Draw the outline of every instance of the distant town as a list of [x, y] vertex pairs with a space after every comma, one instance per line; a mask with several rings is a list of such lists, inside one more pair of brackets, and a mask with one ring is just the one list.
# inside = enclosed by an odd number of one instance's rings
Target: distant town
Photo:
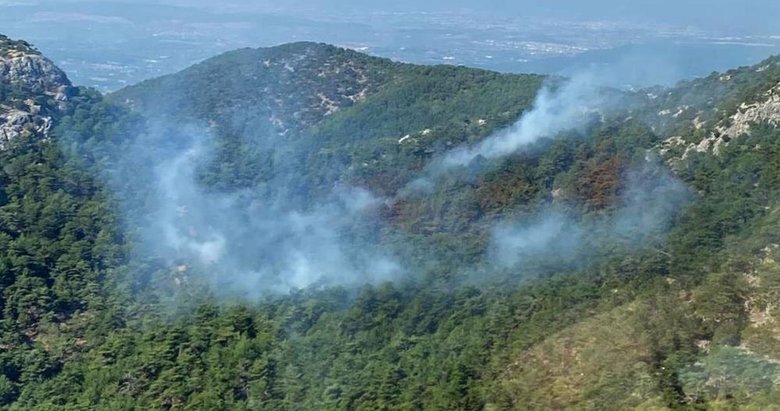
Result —
[[567, 67], [580, 67], [584, 64], [612, 64], [632, 53], [632, 49], [650, 48], [681, 67], [673, 75], [647, 81], [668, 83], [708, 73], [711, 67], [725, 68], [756, 63], [764, 56], [780, 52], [780, 35], [735, 35], [704, 30], [696, 27], [663, 25], [644, 26], [612, 21], [588, 21], [507, 17], [461, 11], [400, 13], [380, 12], [347, 14], [219, 13], [170, 6], [86, 3], [36, 5], [22, 2], [3, 6], [0, 23], [9, 34], [30, 40], [70, 74], [75, 83], [92, 86], [104, 92], [115, 90], [142, 80], [174, 72], [216, 54], [241, 47], [264, 47], [297, 40], [317, 40], [400, 61], [425, 64], [454, 64], [507, 72], [566, 73]]

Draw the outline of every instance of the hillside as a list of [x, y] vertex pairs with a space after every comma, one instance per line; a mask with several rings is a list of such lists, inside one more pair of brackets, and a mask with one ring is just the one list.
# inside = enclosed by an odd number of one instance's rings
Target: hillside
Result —
[[[50, 409], [438, 409], [454, 410], [571, 409], [766, 409], [780, 401], [776, 286], [780, 248], [780, 144], [776, 103], [780, 74], [776, 59], [668, 88], [629, 93], [568, 87], [563, 80], [446, 66], [428, 67], [397, 63], [322, 44], [298, 43], [263, 49], [242, 49], [209, 59], [179, 73], [135, 85], [108, 96], [74, 86], [29, 45], [3, 38], [0, 80], [16, 91], [0, 95], [0, 107], [36, 115], [26, 100], [38, 98], [51, 126], [22, 138], [10, 138], [0, 151], [0, 308], [0, 407], [17, 410]], [[529, 124], [547, 132], [503, 156], [476, 155], [463, 164], [444, 169], [447, 156], [505, 135], [528, 135]], [[547, 122], [545, 102], [583, 101], [595, 94], [632, 103], [582, 111], [554, 104]], [[24, 88], [4, 67], [19, 57], [46, 63], [47, 71], [32, 71]]]
[[[205, 124], [217, 129], [218, 138], [252, 140], [264, 140], [269, 133], [284, 136], [284, 144], [296, 144], [295, 151], [307, 156], [319, 152], [321, 159], [307, 174], [327, 174], [332, 179], [344, 169], [367, 163], [365, 174], [381, 175], [390, 167], [401, 173], [408, 172], [424, 153], [441, 144], [454, 145], [470, 138], [474, 140], [514, 121], [522, 110], [530, 106], [544, 77], [535, 75], [509, 75], [451, 66], [428, 67], [397, 63], [322, 44], [310, 43], [294, 43], [273, 48], [237, 50], [205, 61], [181, 72], [126, 88], [109, 96], [110, 100], [126, 104], [151, 118], [172, 117], [181, 121]], [[231, 163], [241, 163], [241, 159], [231, 159]]]

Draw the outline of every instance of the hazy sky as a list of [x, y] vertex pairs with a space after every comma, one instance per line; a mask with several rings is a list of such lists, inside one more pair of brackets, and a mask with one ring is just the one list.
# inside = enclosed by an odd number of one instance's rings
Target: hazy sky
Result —
[[[748, 34], [752, 33], [763, 34], [780, 31], [776, 24], [780, 19], [780, 1], [776, 0], [397, 0], [391, 1], [377, 0], [221, 0], [217, 2], [212, 0], [170, 0], [152, 1], [104, 0], [100, 2], [166, 4], [227, 10], [246, 9], [257, 11], [306, 11], [310, 13], [322, 12], [413, 11], [440, 11], [468, 9], [501, 15], [524, 16], [561, 17], [571, 19], [600, 20], [619, 20], [646, 23], [661, 23], [682, 26], [694, 26], [721, 31], [733, 30]], [[0, 5], [32, 3], [43, 4], [66, 3], [82, 3], [86, 0], [0, 0]]]
[[[376, 0], [289, 0], [284, 2], [268, 1], [226, 0], [218, 3], [217, 7], [283, 8], [288, 10], [303, 9], [313, 11], [319, 10], [368, 11], [444, 11], [464, 8], [502, 15], [558, 17], [593, 20], [627, 20], [648, 23], [664, 23], [678, 25], [692, 25], [704, 28], [717, 28], [759, 33], [778, 31], [777, 23], [780, 19], [780, 1], [774, 0], [396, 0], [392, 1]], [[215, 2], [208, 0], [167, 0], [171, 4], [215, 7]]]
[[[216, 54], [241, 47], [259, 47], [303, 40], [327, 42], [398, 60], [426, 64], [459, 64], [502, 71], [560, 73], [568, 67], [614, 61], [616, 56], [605, 51], [646, 55], [670, 54], [677, 68], [665, 83], [755, 62], [780, 52], [780, 0], [352, 0], [0, 0], [0, 33], [32, 42], [64, 68], [77, 82], [108, 90], [178, 70]], [[620, 47], [653, 44], [654, 50], [624, 50]], [[654, 66], [652, 73], [665, 72]]]

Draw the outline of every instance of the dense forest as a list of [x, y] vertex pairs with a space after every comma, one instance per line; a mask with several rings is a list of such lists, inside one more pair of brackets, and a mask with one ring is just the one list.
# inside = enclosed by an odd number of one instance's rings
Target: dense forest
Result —
[[[532, 109], [539, 90], [564, 80], [532, 75], [501, 74], [462, 67], [401, 64], [322, 44], [298, 43], [267, 49], [245, 49], [221, 55], [173, 75], [147, 81], [106, 96], [86, 88], [69, 88], [66, 106], [55, 109], [50, 97], [38, 99], [54, 123], [47, 138], [15, 138], [0, 154], [0, 408], [13, 410], [76, 409], [258, 410], [769, 409], [780, 402], [780, 333], [776, 320], [780, 280], [780, 118], [744, 114], [776, 98], [780, 75], [778, 58], [669, 88], [616, 93], [631, 102], [578, 128], [545, 138], [510, 156], [491, 161], [477, 159], [447, 175], [434, 175], [435, 187], [421, 195], [402, 194], [436, 157], [459, 145], [479, 143]], [[192, 181], [211, 198], [231, 197], [228, 212], [237, 222], [229, 239], [252, 245], [257, 235], [243, 204], [276, 204], [305, 213], [318, 208], [337, 186], [361, 187], [386, 200], [360, 223], [336, 227], [340, 245], [388, 250], [407, 270], [390, 281], [372, 279], [368, 268], [357, 280], [287, 288], [281, 292], [238, 293], [232, 284], [210, 282], [234, 268], [258, 270], [280, 262], [253, 249], [234, 251], [241, 263], [220, 267], [143, 245], [148, 232], [157, 233], [154, 198], [148, 193], [159, 177], [156, 155], [180, 152], [193, 126], [214, 136], [210, 154], [193, 166]], [[550, 208], [566, 216], [565, 223], [586, 228], [573, 251], [553, 250], [496, 268], [485, 257], [496, 222], [529, 220]], [[621, 232], [612, 228], [636, 182], [678, 181], [686, 195], [673, 207], [663, 208], [664, 223], [647, 230], [633, 225]], [[33, 91], [0, 81], [0, 107], [12, 107]], [[640, 195], [641, 204], [674, 204], [673, 190]], [[5, 48], [31, 50], [26, 43], [6, 43]], [[746, 122], [735, 136], [727, 136], [738, 121]], [[237, 289], [255, 287], [241, 281]]]

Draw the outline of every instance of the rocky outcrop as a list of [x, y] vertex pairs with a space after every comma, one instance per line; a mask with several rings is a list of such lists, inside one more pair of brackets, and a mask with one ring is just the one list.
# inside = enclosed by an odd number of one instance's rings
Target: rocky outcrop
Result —
[[0, 105], [0, 149], [5, 149], [10, 142], [18, 138], [26, 138], [35, 137], [44, 139], [48, 137], [49, 131], [51, 127], [53, 119], [48, 116], [43, 116], [20, 110], [4, 108]]
[[68, 96], [72, 86], [65, 73], [26, 42], [11, 40], [0, 34], [0, 149], [6, 148], [10, 142], [18, 138], [34, 138], [47, 139], [55, 117], [69, 110]]
[[66, 90], [71, 84], [65, 73], [52, 62], [34, 49], [28, 43], [21, 41], [14, 41], [0, 35], [0, 81], [8, 87], [30, 94], [44, 94], [64, 100]]
[[741, 135], [750, 133], [751, 124], [762, 123], [767, 123], [776, 126], [780, 125], [780, 83], [773, 88], [765, 93], [765, 100], [751, 104], [742, 103], [736, 113], [729, 118], [727, 125], [722, 125], [717, 129], [720, 134], [729, 138], [735, 138]]
[[48, 59], [40, 55], [10, 53], [5, 55], [0, 55], [0, 80], [10, 86], [31, 94], [45, 94], [55, 97], [59, 100], [63, 100], [67, 88], [71, 86], [70, 82], [65, 74]]
[[[720, 155], [722, 149], [735, 139], [750, 134], [752, 126], [756, 124], [766, 124], [776, 127], [780, 126], [780, 82], [770, 89], [763, 93], [758, 101], [753, 103], [744, 102], [738, 106], [734, 114], [721, 121], [711, 129], [708, 134], [697, 143], [689, 143], [681, 136], [672, 136], [663, 141], [657, 148], [660, 154], [666, 158], [671, 165], [685, 159], [692, 153], [711, 153], [715, 155]], [[692, 123], [694, 130], [702, 129], [704, 123], [697, 116]]]

